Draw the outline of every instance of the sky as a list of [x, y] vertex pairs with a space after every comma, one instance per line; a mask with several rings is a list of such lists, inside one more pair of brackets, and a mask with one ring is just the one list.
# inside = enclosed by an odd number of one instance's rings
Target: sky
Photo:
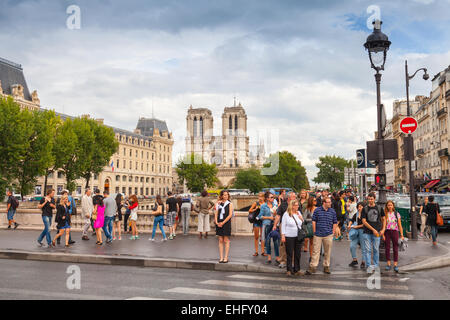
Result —
[[[75, 116], [85, 114], [105, 119], [105, 124], [132, 131], [140, 117], [155, 117], [166, 121], [174, 137], [174, 164], [185, 152], [186, 118], [188, 107], [209, 108], [213, 113], [216, 133], [220, 133], [222, 111], [234, 104], [234, 97], [246, 109], [251, 146], [257, 143], [255, 131], [279, 136], [279, 143], [266, 144], [266, 151], [286, 150], [292, 152], [304, 165], [311, 183], [318, 171], [315, 165], [321, 155], [336, 155], [347, 159], [356, 158], [356, 149], [365, 148], [365, 141], [373, 139], [376, 128], [376, 98], [374, 73], [363, 45], [372, 30], [367, 27], [379, 11], [383, 30], [392, 42], [382, 78], [382, 99], [390, 118], [394, 99], [405, 99], [404, 60], [408, 60], [410, 70], [427, 67], [431, 78], [450, 65], [450, 18], [448, 11], [450, 0], [412, 0], [382, 1], [346, 0], [336, 1], [264, 0], [228, 1], [184, 0], [139, 0], [118, 1], [106, 0], [90, 1], [0, 0], [1, 57], [22, 64], [30, 91], [37, 90], [43, 107]], [[432, 83], [417, 76], [410, 84], [410, 95], [429, 95]], [[69, 28], [74, 12], [66, 9], [75, 4], [80, 10], [79, 28]]]

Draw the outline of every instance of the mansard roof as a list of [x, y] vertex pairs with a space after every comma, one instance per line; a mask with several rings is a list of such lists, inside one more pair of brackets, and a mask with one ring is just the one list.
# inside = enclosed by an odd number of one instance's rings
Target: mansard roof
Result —
[[2, 58], [0, 58], [0, 78], [1, 84], [4, 94], [12, 95], [12, 86], [18, 84], [23, 87], [24, 97], [25, 100], [32, 101], [32, 98], [29, 91], [23, 72], [22, 66], [20, 65]]

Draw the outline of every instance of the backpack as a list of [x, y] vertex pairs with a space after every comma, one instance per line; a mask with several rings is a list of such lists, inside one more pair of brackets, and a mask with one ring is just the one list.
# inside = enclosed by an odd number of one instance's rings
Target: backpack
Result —
[[12, 196], [11, 199], [11, 208], [15, 210], [19, 207], [19, 202], [16, 198]]

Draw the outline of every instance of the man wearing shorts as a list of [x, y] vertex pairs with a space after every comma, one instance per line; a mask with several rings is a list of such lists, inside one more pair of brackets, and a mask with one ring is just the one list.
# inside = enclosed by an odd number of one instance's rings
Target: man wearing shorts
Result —
[[168, 194], [168, 198], [166, 201], [167, 207], [168, 205], [167, 220], [167, 225], [169, 228], [169, 240], [173, 240], [176, 235], [174, 226], [176, 217], [177, 217], [177, 213], [179, 209], [179, 206], [177, 200], [172, 193], [169, 190]]

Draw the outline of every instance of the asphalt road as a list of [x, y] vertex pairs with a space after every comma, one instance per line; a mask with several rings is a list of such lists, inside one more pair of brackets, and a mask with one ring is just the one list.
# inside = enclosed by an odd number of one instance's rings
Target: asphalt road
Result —
[[90, 300], [157, 299], [215, 300], [219, 299], [284, 300], [293, 299], [297, 300], [320, 299], [361, 299], [365, 300], [380, 299], [450, 299], [450, 268], [441, 269], [404, 275], [399, 275], [392, 273], [382, 275], [380, 284], [382, 289], [367, 289], [367, 275], [359, 271], [347, 271], [335, 272], [331, 275], [325, 275], [320, 272], [315, 275], [292, 278], [276, 275], [209, 271], [93, 265], [89, 264], [79, 264], [80, 276], [80, 289], [76, 289], [77, 281], [70, 281], [68, 285], [76, 287], [69, 290], [67, 285], [68, 279], [73, 280], [74, 273], [66, 273], [70, 264], [63, 263], [13, 260], [0, 260], [0, 300], [29, 299], [71, 300], [86, 299]]

